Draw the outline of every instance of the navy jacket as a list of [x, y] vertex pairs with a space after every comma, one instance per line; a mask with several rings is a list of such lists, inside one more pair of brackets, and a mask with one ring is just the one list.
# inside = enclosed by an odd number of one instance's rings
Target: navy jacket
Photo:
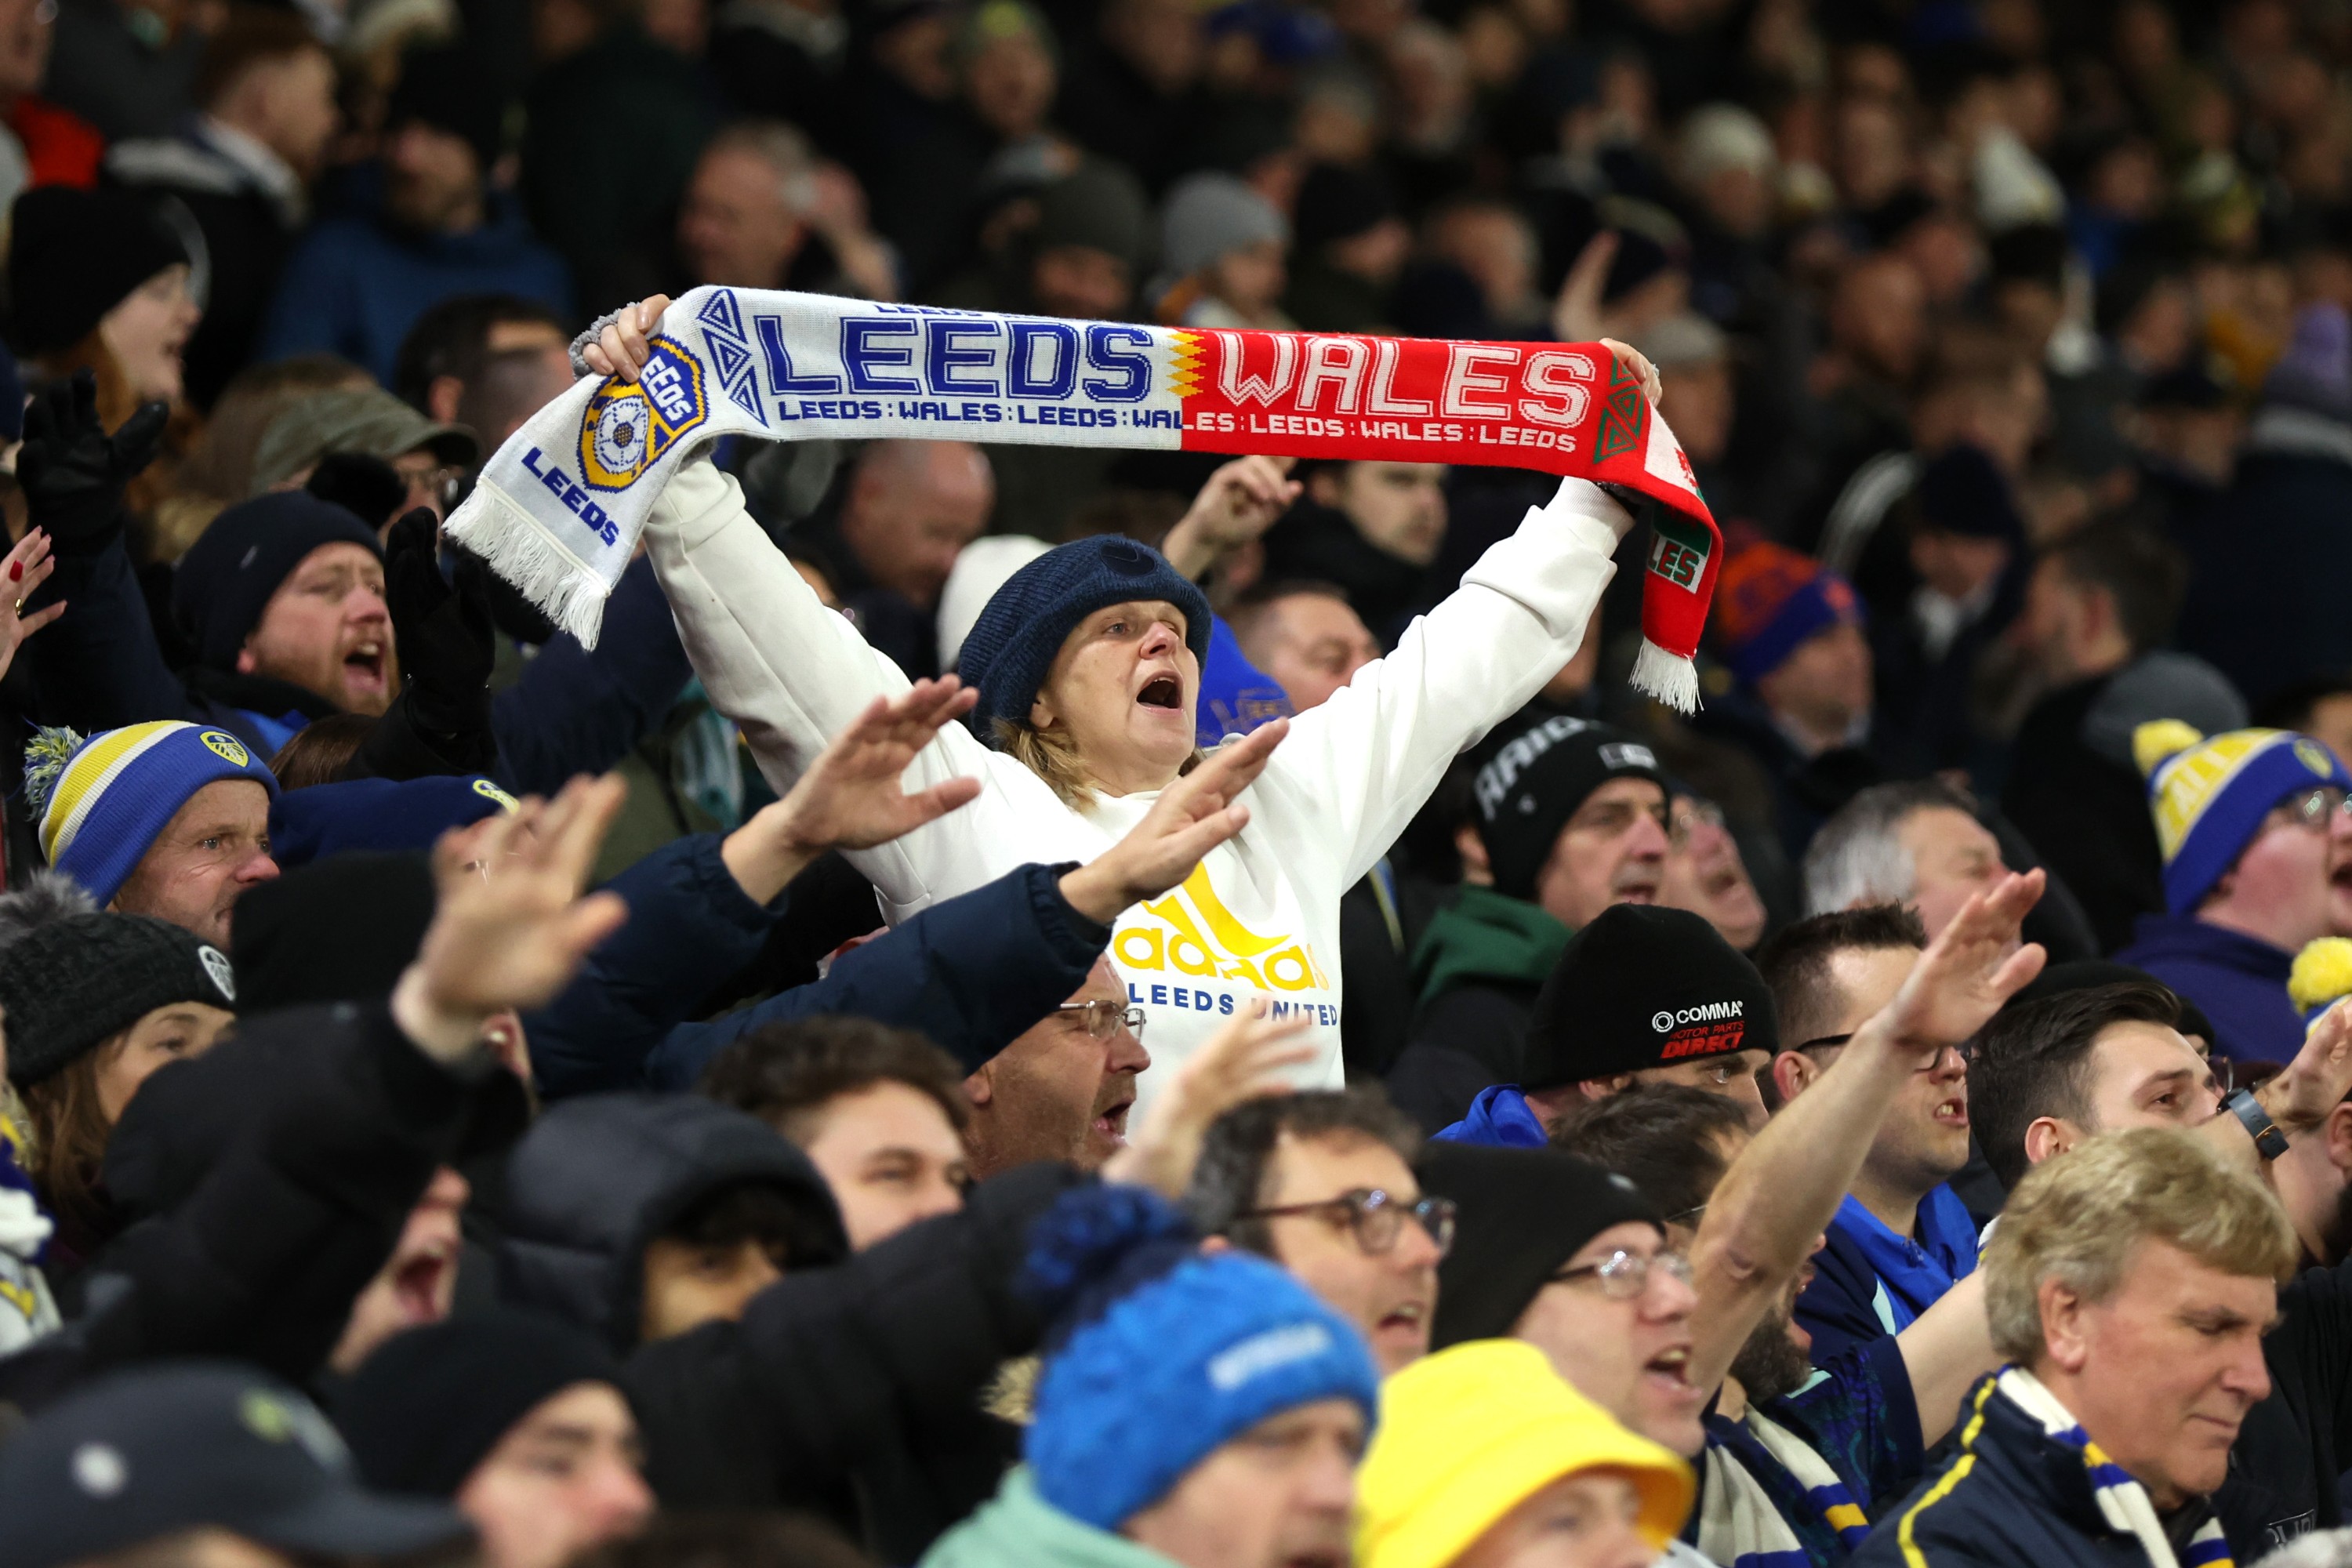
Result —
[[825, 977], [705, 1023], [684, 1021], [700, 1000], [752, 961], [785, 904], [762, 910], [751, 903], [719, 861], [717, 836], [697, 836], [658, 850], [608, 884], [630, 904], [631, 920], [591, 956], [582, 973], [551, 1006], [525, 1020], [540, 1091], [550, 1099], [626, 1088], [690, 1089], [709, 1060], [736, 1037], [761, 1026], [827, 1014], [856, 1015], [920, 1032], [969, 1068], [978, 1067], [1078, 990], [1111, 933], [1070, 907], [1057, 887], [1067, 867], [1025, 866], [971, 892], [941, 902], [835, 960]]
[[[294, 731], [334, 709], [321, 700], [287, 683], [200, 669], [179, 675], [167, 664], [127, 555], [118, 543], [91, 558], [61, 561], [43, 596], [68, 600], [71, 611], [26, 647], [45, 720], [90, 732], [152, 720], [183, 719], [230, 731], [266, 759]], [[648, 559], [635, 563], [607, 602], [604, 630], [593, 653], [560, 633], [526, 664], [520, 681], [493, 698], [492, 723], [499, 755], [491, 775], [510, 792], [551, 795], [575, 773], [600, 773], [616, 763], [659, 721], [691, 678], [691, 668]], [[419, 741], [400, 749], [413, 766], [378, 769], [385, 777], [475, 770], [462, 763], [435, 765]]]
[[[1956, 1281], [1976, 1268], [1976, 1223], [1948, 1186], [1940, 1186], [1921, 1205], [1920, 1229], [1926, 1244], [1908, 1237], [1896, 1238], [1848, 1195], [1825, 1232], [1826, 1245], [1814, 1258], [1815, 1276], [1798, 1299], [1794, 1317], [1811, 1337], [1811, 1360], [1823, 1366], [1848, 1350], [1901, 1331]], [[1865, 1240], [1865, 1224], [1875, 1230], [1875, 1244], [1900, 1250], [1900, 1262], [1891, 1274], [1883, 1274]]]
[[[2149, 1555], [2136, 1537], [2106, 1523], [2084, 1451], [2049, 1436], [2040, 1421], [2011, 1402], [1989, 1376], [1971, 1394], [1965, 1408], [1958, 1458], [1883, 1519], [1853, 1560], [1856, 1568], [2147, 1568]], [[2180, 1568], [2195, 1568], [2228, 1556], [2218, 1542], [2191, 1550], [2190, 1538], [2211, 1515], [2200, 1505], [2192, 1505], [2165, 1522]]]
[[2141, 967], [2204, 1010], [2216, 1030], [2213, 1050], [2231, 1058], [2289, 1062], [2304, 1039], [2304, 1023], [2288, 997], [2286, 987], [2294, 954], [2261, 940], [2187, 916], [2149, 915], [2136, 921], [2133, 944], [2116, 954], [2116, 962]]

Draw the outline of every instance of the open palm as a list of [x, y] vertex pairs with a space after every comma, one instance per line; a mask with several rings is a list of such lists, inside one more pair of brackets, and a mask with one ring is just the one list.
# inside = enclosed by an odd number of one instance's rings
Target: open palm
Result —
[[2044, 950], [2036, 942], [2019, 945], [2022, 921], [2044, 890], [2046, 874], [2037, 869], [2021, 874], [2009, 874], [1990, 888], [1973, 896], [1917, 961], [1885, 1013], [1896, 1042], [1926, 1051], [1937, 1051], [1971, 1037], [2013, 994], [2038, 975], [2047, 958]]
[[897, 698], [877, 698], [828, 744], [808, 771], [773, 808], [789, 817], [791, 837], [805, 846], [857, 849], [881, 845], [923, 826], [978, 797], [982, 786], [977, 779], [961, 776], [909, 795], [903, 787], [903, 773], [944, 726], [971, 710], [979, 695], [951, 676], [919, 682]]

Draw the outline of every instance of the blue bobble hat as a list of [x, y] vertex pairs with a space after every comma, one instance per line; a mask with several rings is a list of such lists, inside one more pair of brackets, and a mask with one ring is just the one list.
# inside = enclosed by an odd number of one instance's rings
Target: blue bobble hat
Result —
[[2148, 792], [2159, 841], [2168, 911], [2178, 916], [2192, 912], [2256, 835], [2266, 814], [2287, 799], [2317, 786], [2331, 786], [2352, 794], [2352, 775], [2327, 747], [2308, 736], [2278, 730], [2243, 729], [2206, 738], [2179, 720], [2160, 720], [2140, 725], [2133, 735], [2135, 757], [2148, 778]]
[[1202, 591], [1149, 546], [1119, 536], [1097, 536], [1060, 545], [1016, 571], [990, 600], [963, 642], [957, 667], [963, 682], [980, 691], [980, 701], [968, 721], [978, 735], [992, 743], [995, 719], [1025, 724], [1031, 705], [1066, 637], [1085, 617], [1110, 605], [1137, 601], [1164, 601], [1175, 605], [1186, 616], [1186, 643], [1199, 661], [1207, 662], [1211, 637], [1211, 611]]
[[1271, 1415], [1317, 1401], [1345, 1397], [1360, 1405], [1369, 1431], [1377, 1415], [1378, 1374], [1358, 1331], [1285, 1271], [1265, 1260], [1238, 1252], [1203, 1253], [1181, 1214], [1146, 1189], [1112, 1185], [1073, 1191], [1036, 1223], [1021, 1285], [1054, 1318], [1024, 1452], [1039, 1495], [1055, 1509], [1097, 1529], [1110, 1531], [1158, 1500], [1208, 1454]]
[[28, 802], [37, 816], [40, 847], [48, 864], [83, 888], [100, 906], [110, 901], [176, 812], [205, 784], [226, 779], [249, 779], [276, 797], [278, 784], [267, 765], [238, 738], [224, 730], [171, 720], [129, 725], [84, 739], [68, 730], [42, 730], [26, 748], [26, 775]]

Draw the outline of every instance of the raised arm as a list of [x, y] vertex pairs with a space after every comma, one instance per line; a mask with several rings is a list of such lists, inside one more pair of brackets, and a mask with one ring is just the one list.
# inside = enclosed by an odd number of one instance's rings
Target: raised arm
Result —
[[[1329, 700], [1298, 719], [1295, 739], [1274, 767], [1270, 781], [1292, 784], [1330, 821], [1343, 853], [1342, 880], [1350, 884], [1384, 854], [1461, 752], [1528, 701], [1575, 654], [1599, 599], [1616, 572], [1612, 555], [1634, 521], [1623, 506], [1589, 480], [1566, 479], [1547, 506], [1530, 510], [1516, 533], [1492, 546], [1465, 575], [1458, 589], [1410, 627], [1389, 657], [1368, 666]], [[1659, 377], [1647, 360], [1625, 344], [1610, 342], [1611, 349], [1641, 376], [1646, 394], [1654, 401]]]
[[2009, 876], [1972, 899], [1919, 959], [1893, 1001], [1864, 1024], [1821, 1081], [1784, 1107], [1736, 1160], [1712, 1195], [1694, 1244], [1692, 1261], [1698, 1297], [1689, 1375], [1695, 1386], [1715, 1387], [1760, 1315], [1806, 1260], [1858, 1173], [1887, 1110], [1909, 1078], [1965, 1040], [2041, 969], [2045, 956], [2037, 944], [2016, 945], [2021, 920], [2041, 894], [2042, 872]]

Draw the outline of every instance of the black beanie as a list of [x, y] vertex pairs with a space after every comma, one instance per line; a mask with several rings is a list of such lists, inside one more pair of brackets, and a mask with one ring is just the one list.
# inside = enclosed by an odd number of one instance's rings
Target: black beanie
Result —
[[1394, 216], [1394, 204], [1378, 175], [1342, 164], [1318, 163], [1310, 168], [1301, 183], [1294, 209], [1294, 241], [1302, 249], [1358, 237]]
[[1751, 1048], [1777, 1052], [1779, 1037], [1772, 997], [1759, 971], [1700, 915], [1663, 907], [1621, 904], [1606, 910], [1570, 939], [1537, 997], [1525, 1046], [1521, 1088], [1538, 1089]]
[[619, 1371], [614, 1360], [590, 1334], [550, 1316], [497, 1307], [403, 1332], [384, 1342], [359, 1367], [335, 1405], [333, 1414], [362, 1480], [373, 1490], [453, 1499], [475, 1468], [531, 1409], [560, 1392], [583, 1383], [618, 1384]]
[[1567, 716], [1553, 716], [1480, 749], [1488, 754], [1473, 779], [1473, 794], [1479, 816], [1479, 828], [1497, 891], [1526, 901], [1534, 900], [1536, 882], [1559, 837], [1584, 801], [1604, 784], [1616, 777], [1645, 778], [1672, 793], [1651, 747], [1613, 726]]
[[227, 956], [179, 926], [150, 917], [99, 912], [66, 917], [37, 927], [0, 949], [0, 1026], [5, 1026], [7, 1077], [20, 1088], [41, 1081], [156, 1008], [193, 1002], [229, 1010], [235, 1006], [234, 979]]
[[1458, 1211], [1454, 1242], [1439, 1270], [1440, 1287], [1430, 1349], [1437, 1351], [1465, 1341], [1506, 1337], [1544, 1284], [1592, 1237], [1629, 1220], [1664, 1227], [1654, 1209], [1630, 1179], [1561, 1150], [1511, 1148], [1435, 1141], [1426, 1145], [1418, 1166], [1423, 1191], [1454, 1200]]
[[410, 49], [401, 58], [399, 78], [390, 96], [383, 122], [386, 132], [396, 131], [406, 122], [419, 122], [465, 140], [477, 154], [480, 174], [486, 178], [505, 148], [506, 101], [497, 81], [473, 52], [457, 46], [431, 46]]
[[265, 494], [229, 507], [214, 519], [184, 556], [175, 573], [173, 595], [174, 612], [191, 634], [201, 664], [221, 670], [233, 670], [236, 657], [279, 585], [314, 549], [335, 542], [359, 544], [382, 560], [382, 547], [373, 531], [343, 508], [299, 490]]
[[158, 272], [190, 259], [181, 240], [142, 199], [110, 187], [86, 191], [51, 184], [23, 193], [11, 206], [7, 264], [10, 341], [20, 354], [41, 355], [69, 347], [95, 330], [102, 317]]
[[320, 1002], [361, 1001], [385, 996], [417, 953], [436, 908], [436, 891], [428, 861], [422, 854], [352, 852], [331, 856], [252, 889], [238, 900], [232, 933], [233, 954], [247, 1012]]

